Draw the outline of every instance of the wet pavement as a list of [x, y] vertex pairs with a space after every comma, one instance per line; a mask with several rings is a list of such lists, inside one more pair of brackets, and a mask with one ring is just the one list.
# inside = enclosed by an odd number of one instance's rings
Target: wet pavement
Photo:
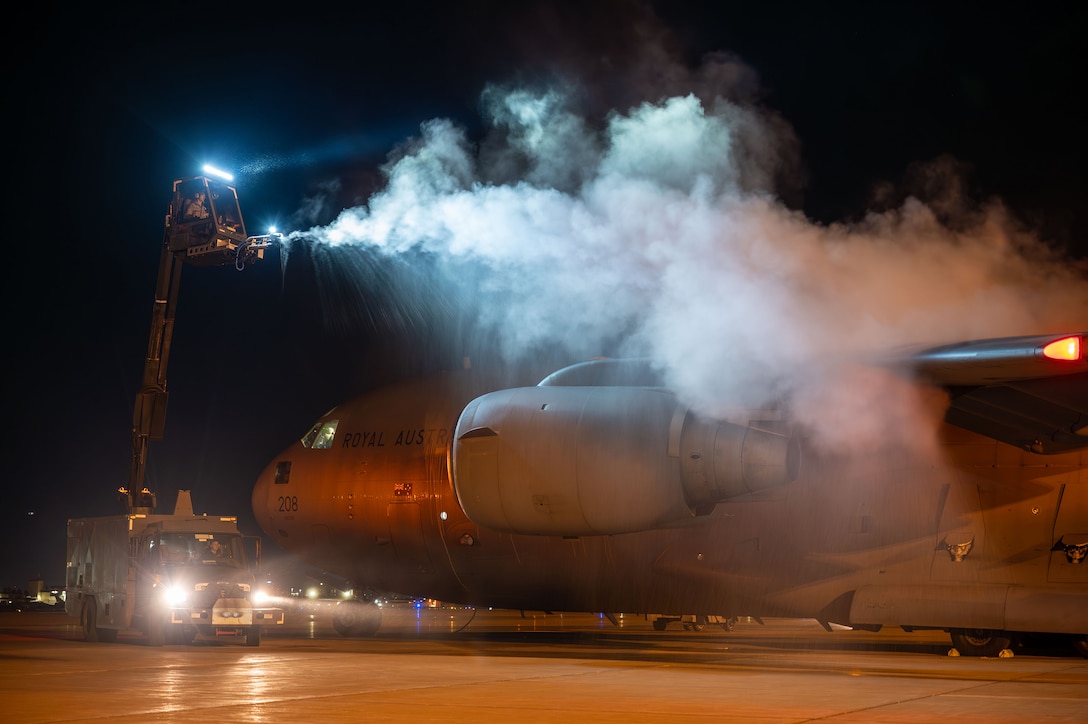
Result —
[[741, 620], [731, 633], [718, 625], [687, 632], [678, 623], [659, 633], [644, 616], [619, 616], [616, 627], [603, 616], [398, 606], [384, 611], [382, 631], [370, 639], [343, 639], [331, 627], [332, 602], [290, 607], [286, 626], [265, 633], [260, 647], [250, 648], [231, 640], [199, 640], [189, 646], [149, 647], [139, 636], [123, 634], [114, 644], [84, 643], [76, 621], [56, 612], [0, 613], [0, 697], [5, 722], [289, 721], [608, 722], [702, 721], [773, 722], [1088, 721], [1088, 661], [1061, 647], [1020, 648], [1012, 658], [950, 657], [948, 637], [940, 632], [827, 632], [812, 620]]

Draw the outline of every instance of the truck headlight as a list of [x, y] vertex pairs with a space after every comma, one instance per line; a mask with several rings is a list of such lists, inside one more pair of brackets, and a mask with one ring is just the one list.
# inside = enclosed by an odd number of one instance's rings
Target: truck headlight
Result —
[[167, 604], [171, 606], [176, 606], [184, 604], [187, 600], [188, 596], [188, 592], [185, 588], [178, 586], [170, 586], [164, 592], [164, 599]]
[[253, 603], [258, 604], [263, 604], [267, 603], [271, 599], [268, 593], [262, 589], [258, 589], [253, 593], [252, 598]]

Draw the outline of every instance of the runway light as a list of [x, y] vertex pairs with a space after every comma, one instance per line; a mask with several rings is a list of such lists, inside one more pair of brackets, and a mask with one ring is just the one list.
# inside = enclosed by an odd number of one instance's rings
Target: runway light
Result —
[[1043, 355], [1048, 358], [1058, 360], [1066, 360], [1075, 361], [1081, 359], [1081, 338], [1078, 336], [1071, 336], [1050, 343], [1045, 346], [1043, 350]]

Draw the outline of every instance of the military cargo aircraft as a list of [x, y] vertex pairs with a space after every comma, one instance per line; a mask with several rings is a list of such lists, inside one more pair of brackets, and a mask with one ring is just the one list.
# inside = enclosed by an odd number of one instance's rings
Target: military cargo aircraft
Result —
[[[996, 656], [1030, 633], [1062, 634], [1088, 656], [1088, 453], [1088, 333], [982, 340], [896, 353], [871, 364], [943, 395], [934, 421], [936, 454], [922, 454], [910, 440], [890, 440], [869, 450], [827, 450], [783, 408], [739, 410], [714, 420], [695, 413], [667, 388], [646, 360], [600, 359], [558, 370], [535, 386], [500, 390], [471, 368], [374, 391], [333, 409], [270, 463], [255, 485], [252, 504], [261, 528], [287, 551], [365, 588], [481, 607], [658, 615], [655, 628], [673, 620], [730, 620], [735, 616], [815, 618], [823, 624], [873, 630], [882, 626], [947, 630], [956, 649], [965, 655]], [[379, 608], [360, 599], [340, 603], [335, 626], [344, 635], [373, 635], [381, 624]]]

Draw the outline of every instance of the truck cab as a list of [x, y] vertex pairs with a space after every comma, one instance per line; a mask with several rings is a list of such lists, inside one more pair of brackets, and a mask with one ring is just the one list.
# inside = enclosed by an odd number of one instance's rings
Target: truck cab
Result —
[[[249, 646], [259, 645], [262, 626], [283, 624], [283, 610], [266, 604], [254, 573], [259, 567], [259, 539], [243, 537], [233, 516], [194, 515], [188, 491], [179, 491], [178, 503], [172, 515], [135, 512], [121, 516], [69, 520], [67, 613], [79, 618], [87, 640], [115, 640], [119, 631], [132, 629], [144, 633], [152, 645], [190, 643], [198, 636], [243, 640]], [[247, 548], [255, 551], [251, 562]]]

